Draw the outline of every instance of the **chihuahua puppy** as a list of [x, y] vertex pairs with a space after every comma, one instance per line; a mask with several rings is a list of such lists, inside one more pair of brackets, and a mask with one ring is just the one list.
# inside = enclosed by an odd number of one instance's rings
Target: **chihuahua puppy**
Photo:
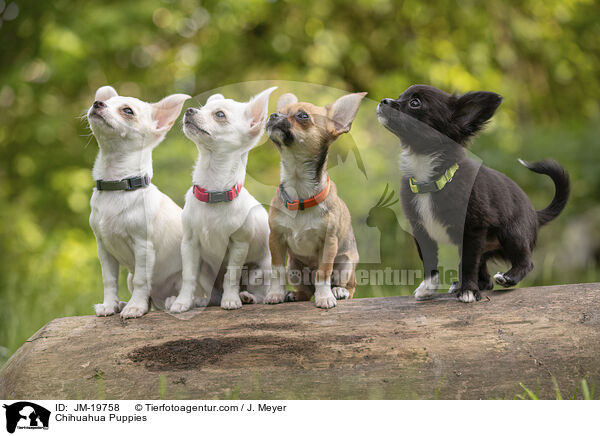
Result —
[[[203, 107], [188, 109], [184, 115], [183, 130], [186, 136], [196, 144], [199, 153], [193, 174], [193, 186], [187, 193], [182, 217], [184, 234], [182, 245], [183, 273], [183, 284], [178, 297], [169, 299], [167, 306], [172, 313], [186, 312], [204, 298], [211, 297], [209, 304], [219, 304], [224, 309], [238, 309], [244, 303], [262, 303], [266, 290], [265, 279], [270, 278], [270, 266], [268, 214], [262, 205], [243, 187], [249, 151], [257, 144], [263, 133], [268, 111], [269, 96], [277, 87], [273, 87], [261, 92], [246, 103], [238, 102], [219, 94], [211, 95]], [[240, 292], [243, 268], [248, 268], [248, 290]]]
[[273, 278], [265, 302], [270, 304], [281, 303], [286, 299], [285, 282], [285, 256], [289, 255], [288, 265], [290, 280], [296, 291], [296, 300], [309, 300], [314, 293], [316, 306], [320, 308], [331, 308], [336, 306], [336, 299], [352, 298], [356, 286], [355, 268], [359, 258], [348, 209], [344, 202], [338, 197], [336, 186], [329, 178], [327, 171], [327, 159], [330, 145], [342, 134], [348, 132], [366, 93], [357, 93], [344, 96], [327, 106], [321, 107], [300, 101], [292, 94], [285, 94], [278, 100], [276, 113], [271, 114], [267, 124], [267, 132], [281, 154], [281, 184], [271, 203], [269, 218], [271, 231], [269, 244], [272, 256]]
[[493, 282], [487, 270], [487, 261], [493, 258], [509, 261], [512, 267], [505, 273], [498, 272], [494, 277], [495, 282], [505, 287], [515, 286], [533, 268], [532, 251], [535, 245], [539, 228], [558, 216], [565, 206], [569, 196], [569, 176], [557, 162], [547, 160], [530, 164], [520, 160], [523, 165], [532, 171], [550, 176], [555, 185], [555, 197], [547, 208], [536, 212], [528, 198], [518, 185], [503, 174], [466, 157], [465, 150], [469, 139], [480, 130], [492, 116], [502, 101], [502, 96], [491, 92], [470, 92], [463, 95], [451, 95], [433, 87], [424, 85], [415, 85], [410, 87], [396, 99], [383, 99], [377, 107], [378, 120], [401, 139], [403, 176], [401, 195], [403, 208], [411, 224], [418, 250], [424, 265], [424, 280], [415, 292], [417, 300], [431, 298], [438, 284], [438, 243], [449, 242], [458, 246], [461, 257], [458, 282], [453, 284], [450, 291], [455, 292], [459, 301], [469, 303], [481, 299], [480, 291], [493, 289]]
[[[87, 112], [87, 119], [100, 148], [92, 171], [96, 184], [91, 200], [90, 224], [96, 238], [98, 254], [101, 263], [104, 288], [104, 302], [95, 306], [96, 316], [107, 316], [120, 312], [122, 318], [133, 318], [143, 316], [149, 309], [150, 297], [155, 305], [161, 307], [168, 296], [176, 294], [181, 282], [181, 268], [180, 248], [182, 236], [181, 210], [169, 197], [162, 193], [150, 182], [153, 175], [152, 160], [152, 151], [164, 138], [181, 112], [182, 106], [189, 96], [181, 94], [170, 95], [157, 103], [150, 104], [131, 97], [121, 97], [110, 85], [97, 89], [94, 103]], [[128, 286], [132, 296], [128, 303], [120, 302], [117, 296], [119, 265], [129, 268]]]

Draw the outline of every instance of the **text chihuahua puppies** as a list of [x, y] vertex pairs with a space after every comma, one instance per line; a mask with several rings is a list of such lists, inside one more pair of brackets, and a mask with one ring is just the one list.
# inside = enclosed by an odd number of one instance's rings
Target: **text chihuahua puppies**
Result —
[[519, 161], [533, 172], [549, 175], [556, 187], [555, 197], [547, 208], [536, 212], [526, 195], [514, 182], [504, 175], [466, 157], [464, 149], [470, 137], [477, 133], [491, 117], [502, 101], [502, 97], [492, 92], [471, 92], [461, 96], [451, 95], [430, 86], [416, 85], [410, 87], [396, 99], [383, 99], [376, 109], [380, 122], [401, 139], [403, 177], [401, 193], [403, 208], [411, 224], [419, 252], [424, 265], [424, 280], [415, 292], [416, 299], [426, 299], [434, 295], [438, 282], [438, 243], [449, 242], [459, 246], [461, 257], [458, 282], [451, 287], [461, 302], [473, 302], [480, 299], [480, 290], [493, 289], [493, 283], [487, 269], [487, 261], [493, 257], [511, 262], [510, 271], [494, 275], [495, 281], [505, 287], [515, 286], [533, 267], [532, 254], [539, 227], [557, 217], [566, 205], [569, 194], [569, 176], [560, 165], [550, 160], [530, 164]]
[[[176, 294], [181, 282], [181, 262], [180, 249], [182, 236], [181, 210], [174, 202], [151, 183], [153, 173], [152, 162], [152, 151], [163, 139], [179, 115], [184, 102], [191, 97], [181, 94], [170, 95], [157, 103], [151, 104], [129, 97], [122, 97], [109, 85], [97, 90], [94, 103], [86, 115], [100, 148], [93, 170], [96, 186], [91, 199], [90, 223], [96, 238], [104, 285], [104, 302], [95, 306], [97, 316], [105, 316], [120, 312], [123, 318], [140, 317], [148, 311], [150, 298], [155, 305], [161, 307], [168, 296]], [[128, 286], [132, 296], [128, 303], [120, 302], [117, 297], [119, 269], [120, 264], [129, 269]]]
[[[182, 245], [183, 273], [183, 285], [177, 298], [169, 299], [166, 307], [172, 312], [182, 312], [193, 308], [196, 298], [212, 296], [211, 304], [220, 304], [223, 309], [238, 309], [243, 303], [257, 303], [263, 301], [267, 285], [264, 281], [270, 277], [270, 255], [268, 247], [268, 214], [264, 208], [243, 186], [245, 175], [248, 153], [258, 142], [264, 130], [268, 109], [269, 96], [275, 88], [269, 88], [251, 99], [247, 104], [224, 98], [221, 94], [211, 95], [203, 108], [186, 110], [183, 128], [185, 135], [195, 143], [199, 152], [193, 175], [193, 186], [187, 193], [182, 217], [184, 234]], [[248, 283], [245, 291], [240, 293], [240, 284], [244, 267], [248, 267]]]
[[269, 218], [271, 231], [269, 242], [272, 256], [273, 278], [265, 302], [273, 304], [283, 302], [286, 296], [285, 287], [285, 257], [289, 254], [288, 269], [290, 283], [295, 287], [297, 300], [309, 300], [314, 293], [316, 307], [329, 308], [336, 306], [336, 299], [352, 298], [356, 286], [355, 268], [359, 258], [349, 212], [345, 204], [337, 195], [336, 185], [328, 178], [327, 159], [330, 145], [342, 134], [348, 132], [366, 93], [357, 93], [344, 96], [326, 107], [319, 107], [309, 103], [299, 102], [294, 94], [283, 94], [277, 104], [277, 112], [270, 115], [266, 130], [281, 154], [281, 184], [271, 203]]

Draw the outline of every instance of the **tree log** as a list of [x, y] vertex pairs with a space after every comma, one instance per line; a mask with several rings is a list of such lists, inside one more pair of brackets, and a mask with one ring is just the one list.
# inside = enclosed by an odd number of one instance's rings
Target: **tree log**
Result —
[[463, 305], [448, 294], [430, 301], [418, 302], [411, 297], [395, 297], [360, 299], [339, 302], [337, 307], [329, 310], [316, 309], [312, 302], [286, 303], [274, 306], [248, 305], [237, 311], [225, 311], [218, 308], [198, 309], [177, 317], [166, 313], [152, 312], [139, 319], [123, 321], [117, 316], [103, 318], [84, 316], [57, 319], [44, 326], [13, 355], [0, 371], [0, 399], [409, 399], [413, 398], [472, 399], [512, 398], [525, 392], [519, 382], [543, 398], [556, 398], [553, 377], [565, 396], [573, 394], [584, 378], [600, 392], [600, 283], [594, 283], [484, 292], [481, 302]]

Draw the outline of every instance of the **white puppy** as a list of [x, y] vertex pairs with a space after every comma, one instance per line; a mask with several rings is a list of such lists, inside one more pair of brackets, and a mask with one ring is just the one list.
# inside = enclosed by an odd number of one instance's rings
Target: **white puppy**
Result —
[[[97, 316], [106, 316], [121, 312], [121, 318], [136, 318], [148, 313], [150, 298], [160, 308], [168, 296], [176, 294], [181, 282], [181, 262], [180, 249], [182, 236], [181, 209], [173, 201], [150, 182], [153, 174], [152, 161], [152, 151], [162, 140], [180, 114], [184, 101], [191, 97], [181, 94], [170, 95], [157, 103], [151, 104], [129, 97], [122, 97], [109, 85], [97, 90], [94, 103], [86, 115], [100, 149], [92, 172], [97, 185], [92, 195], [90, 223], [97, 241], [98, 255], [101, 263], [104, 288], [104, 302], [94, 306]], [[120, 264], [129, 269], [128, 286], [132, 296], [128, 303], [120, 302], [117, 296]]]
[[[270, 277], [271, 258], [268, 246], [269, 229], [267, 211], [243, 186], [248, 153], [258, 142], [263, 133], [268, 111], [269, 97], [275, 87], [264, 91], [254, 97], [247, 103], [226, 99], [219, 93], [208, 98], [206, 105], [198, 109], [189, 108], [185, 113], [183, 128], [184, 134], [195, 143], [199, 152], [193, 175], [193, 186], [187, 193], [182, 217], [184, 234], [182, 243], [183, 285], [177, 298], [170, 298], [166, 303], [167, 308], [174, 313], [187, 311], [200, 301], [199, 297], [211, 297], [215, 305], [222, 292], [220, 304], [223, 309], [239, 309], [244, 303], [259, 303], [263, 301]], [[248, 267], [248, 282], [246, 291], [239, 293], [243, 267]]]

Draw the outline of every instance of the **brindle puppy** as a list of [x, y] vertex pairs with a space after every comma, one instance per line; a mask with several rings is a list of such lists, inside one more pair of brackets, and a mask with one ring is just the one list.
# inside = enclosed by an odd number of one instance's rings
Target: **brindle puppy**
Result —
[[327, 171], [327, 158], [330, 145], [342, 134], [349, 131], [365, 93], [347, 94], [324, 108], [299, 101], [293, 94], [283, 94], [277, 104], [277, 112], [270, 115], [267, 125], [267, 132], [281, 153], [281, 185], [271, 203], [269, 221], [271, 231], [269, 240], [274, 276], [265, 303], [281, 303], [285, 298], [285, 256], [289, 254], [288, 266], [291, 283], [296, 291], [296, 299], [309, 300], [314, 293], [316, 307], [329, 308], [336, 306], [336, 299], [352, 298], [356, 286], [355, 269], [359, 257], [353, 232], [350, 214], [344, 202], [338, 197], [336, 186], [329, 178]]

